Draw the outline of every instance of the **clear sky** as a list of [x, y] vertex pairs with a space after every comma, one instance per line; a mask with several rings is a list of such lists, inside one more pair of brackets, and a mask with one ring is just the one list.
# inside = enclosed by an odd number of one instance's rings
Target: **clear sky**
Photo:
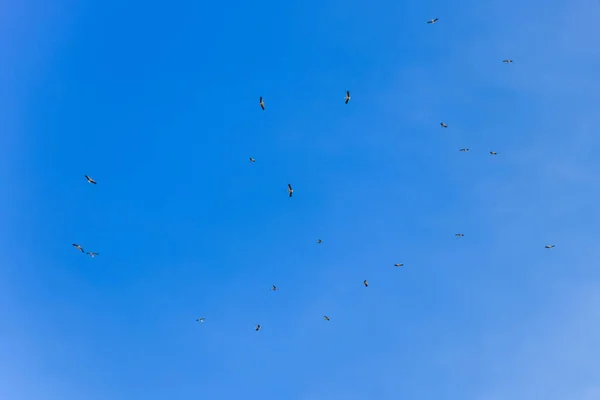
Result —
[[[600, 399], [599, 134], [600, 72], [600, 3], [582, 0], [521, 3], [516, 0], [445, 2], [438, 0], [405, 3], [394, 1], [212, 1], [26, 0], [0, 3], [0, 208], [0, 398], [14, 400], [248, 399], [593, 400]], [[72, 248], [72, 242], [101, 255], [93, 259]], [[286, 194], [288, 182], [296, 189], [291, 200]], [[265, 98], [266, 112], [259, 108], [258, 97]], [[343, 104], [347, 88], [353, 100]], [[99, 183], [87, 184], [85, 173]]]

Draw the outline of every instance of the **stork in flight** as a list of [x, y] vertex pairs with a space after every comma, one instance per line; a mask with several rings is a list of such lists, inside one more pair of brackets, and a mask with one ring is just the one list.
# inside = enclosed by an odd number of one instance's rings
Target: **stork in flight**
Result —
[[490, 154], [493, 155], [497, 155], [497, 152], [493, 151], [490, 151]]
[[545, 248], [547, 249], [554, 248], [555, 247], [554, 243], [553, 245], [546, 245]]
[[292, 184], [288, 184], [287, 192], [288, 192], [290, 199], [292, 196], [294, 191], [291, 185]]
[[365, 287], [368, 287], [369, 285], [367, 280], [364, 280], [363, 283]]
[[265, 110], [265, 104], [263, 100], [263, 99], [262, 95], [259, 100], [259, 104], [263, 111]]
[[348, 103], [351, 98], [350, 93], [349, 91], [346, 91], [345, 100], [345, 104], [349, 104]]
[[448, 125], [442, 122], [441, 123], [441, 127], [446, 128], [448, 127]]
[[403, 263], [397, 263], [393, 265], [396, 267], [402, 267], [403, 265]]
[[99, 253], [91, 252], [87, 252], [86, 254], [93, 258], [94, 258], [94, 257], [99, 255]]
[[324, 320], [329, 321], [330, 321], [330, 317], [326, 315], [324, 316]]
[[85, 253], [84, 249], [79, 245], [77, 244], [72, 244], [72, 246], [76, 248], [82, 252], [83, 253]]
[[429, 24], [433, 24], [437, 22], [438, 20], [438, 18], [433, 18], [435, 19], [432, 19], [426, 22]]
[[259, 324], [258, 324], [255, 329], [257, 331], [259, 331], [261, 329], [261, 325]]
[[510, 64], [508, 63], [513, 63], [514, 61], [510, 59], [507, 59], [503, 60], [503, 63]]
[[96, 181], [89, 176], [87, 175], [85, 175], [85, 177], [89, 183], [96, 185], [97, 183]]

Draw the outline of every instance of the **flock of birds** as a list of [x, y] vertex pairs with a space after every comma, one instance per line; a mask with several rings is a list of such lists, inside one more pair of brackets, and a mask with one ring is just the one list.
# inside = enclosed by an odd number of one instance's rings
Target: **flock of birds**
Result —
[[[72, 246], [84, 254], [88, 255], [93, 258], [100, 254], [96, 252], [87, 252], [78, 244], [73, 243]], [[287, 186], [287, 193], [291, 199], [293, 195], [294, 191], [290, 183]], [[347, 89], [344, 100], [347, 105], [351, 99], [350, 91]], [[265, 103], [262, 95], [259, 99], [259, 105], [264, 112], [265, 110]], [[89, 176], [85, 175], [87, 182], [96, 186], [97, 182]], [[435, 18], [427, 21], [427, 24], [434, 24], [440, 19]], [[206, 317], [200, 317], [195, 320], [201, 323], [206, 321]], [[506, 64], [510, 64], [514, 61], [510, 59], [504, 59], [502, 62]], [[330, 321], [331, 317], [325, 314], [322, 318], [326, 321]], [[260, 331], [262, 326], [258, 323], [255, 327], [255, 331]], [[545, 245], [546, 250], [556, 247], [553, 243], [552, 245]], [[460, 148], [459, 152], [468, 152], [470, 148]], [[442, 128], [448, 128], [448, 124], [441, 122], [440, 124]], [[401, 267], [405, 265], [402, 263], [395, 263], [394, 267]], [[250, 156], [249, 161], [254, 164], [257, 160]], [[456, 233], [455, 237], [464, 237], [464, 233]], [[370, 286], [366, 279], [362, 282], [365, 287]], [[277, 291], [277, 286], [273, 285], [271, 288], [272, 291]], [[494, 156], [498, 153], [494, 151], [490, 151], [490, 154]], [[316, 244], [321, 244], [323, 240], [318, 239]]]

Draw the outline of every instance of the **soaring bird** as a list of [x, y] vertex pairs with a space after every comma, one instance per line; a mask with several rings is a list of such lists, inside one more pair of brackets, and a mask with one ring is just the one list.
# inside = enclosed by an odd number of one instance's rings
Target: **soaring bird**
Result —
[[277, 289], [278, 288], [274, 285], [273, 284], [271, 290], [276, 291]]
[[363, 283], [365, 287], [369, 287], [367, 286], [369, 285], [367, 280], [364, 280]]
[[72, 246], [76, 248], [82, 252], [83, 253], [85, 253], [84, 249], [79, 245], [77, 244], [72, 244]]
[[261, 106], [262, 110], [265, 110], [265, 106], [262, 95], [259, 100], [259, 105]]
[[513, 60], [509, 59], [505, 59], [504, 61], [503, 59], [503, 63], [509, 64], [507, 63], [513, 63]]
[[317, 241], [318, 244], [321, 244], [322, 242], [321, 238], [320, 240], [319, 238]]
[[205, 321], [205, 318], [203, 317], [199, 318], [196, 319], [197, 322], [201, 322], [201, 323]]
[[396, 267], [402, 267], [403, 265], [403, 263], [397, 263], [393, 265]]
[[493, 155], [497, 155], [497, 152], [493, 151], [490, 151], [490, 154]]
[[290, 198], [291, 198], [294, 191], [291, 186], [291, 184], [288, 184], [287, 192], [288, 192]]
[[91, 256], [93, 258], [98, 255], [99, 255], [99, 253], [91, 252], [87, 252], [86, 254]]
[[433, 24], [437, 22], [438, 20], [438, 18], [435, 18], [426, 22], [429, 24]]
[[441, 127], [446, 128], [448, 127], [448, 125], [442, 122], [441, 123]]
[[465, 235], [461, 233], [458, 233], [454, 235], [457, 237], [462, 237]]
[[251, 157], [249, 158], [250, 162], [254, 163], [255, 161], [255, 159]]
[[324, 316], [324, 320], [329, 321], [330, 321], [330, 317], [326, 315]]
[[469, 148], [464, 148], [459, 150], [462, 152], [466, 152], [469, 151]]
[[89, 176], [87, 175], [85, 175], [85, 177], [89, 183], [93, 184], [97, 184], [96, 181]]
[[345, 100], [345, 104], [349, 104], [348, 103], [351, 98], [350, 93], [349, 91], [346, 91]]
[[545, 248], [547, 249], [554, 248], [555, 247], [554, 243], [553, 245], [546, 245]]
[[258, 324], [255, 329], [257, 331], [259, 331], [261, 329], [261, 325], [259, 324]]

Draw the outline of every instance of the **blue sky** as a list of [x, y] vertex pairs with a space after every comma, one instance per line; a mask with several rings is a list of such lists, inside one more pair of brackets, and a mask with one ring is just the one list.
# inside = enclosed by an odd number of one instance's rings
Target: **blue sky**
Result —
[[[401, 3], [386, 0], [372, 4], [357, 1], [247, 2], [66, 1], [40, 2], [29, 0], [0, 4], [0, 114], [3, 124], [0, 146], [0, 227], [0, 397], [14, 400], [227, 399], [394, 399], [529, 400], [600, 399], [600, 281], [598, 235], [600, 189], [597, 123], [600, 86], [600, 28], [592, 22], [600, 16], [600, 3], [588, 1], [522, 4], [514, 0]], [[71, 242], [101, 254], [95, 260], [78, 253]], [[294, 185], [294, 198], [287, 198], [286, 183]], [[97, 187], [85, 183], [84, 173], [97, 180]], [[258, 96], [264, 96], [267, 110], [260, 111]], [[345, 89], [353, 94], [349, 105], [344, 104]]]

